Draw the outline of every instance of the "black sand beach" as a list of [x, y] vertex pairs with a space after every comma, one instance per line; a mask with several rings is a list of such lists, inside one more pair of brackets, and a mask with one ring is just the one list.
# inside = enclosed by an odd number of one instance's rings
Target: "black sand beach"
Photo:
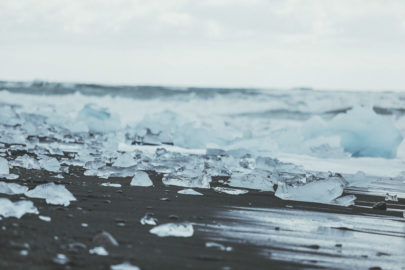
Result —
[[[110, 269], [110, 266], [122, 263], [126, 261], [143, 269], [287, 269], [348, 268], [335, 262], [349, 260], [357, 262], [357, 269], [386, 269], [377, 262], [390, 265], [392, 269], [403, 269], [404, 265], [398, 265], [398, 258], [393, 254], [387, 253], [385, 246], [375, 242], [375, 238], [395, 237], [404, 243], [405, 231], [405, 221], [402, 217], [402, 212], [394, 210], [404, 207], [404, 199], [398, 202], [388, 203], [388, 211], [371, 209], [372, 204], [385, 198], [362, 195], [358, 195], [356, 206], [347, 207], [281, 200], [275, 197], [272, 192], [251, 191], [244, 195], [234, 195], [220, 194], [212, 190], [197, 189], [205, 196], [195, 196], [178, 194], [179, 187], [164, 186], [161, 182], [161, 176], [148, 171], [155, 187], [134, 187], [129, 185], [131, 178], [111, 178], [107, 180], [84, 176], [81, 168], [70, 167], [70, 174], [64, 174], [64, 179], [56, 179], [48, 172], [40, 170], [27, 170], [15, 167], [12, 172], [21, 176], [14, 182], [31, 186], [52, 181], [64, 184], [73, 193], [77, 200], [67, 207], [47, 205], [44, 200], [32, 199], [41, 215], [52, 217], [50, 222], [41, 221], [37, 215], [25, 215], [21, 219], [3, 218], [0, 222], [0, 269]], [[312, 224], [321, 226], [324, 218], [316, 219], [316, 215], [357, 217], [402, 220], [402, 225], [397, 232], [390, 231], [389, 227], [375, 231], [363, 227], [351, 228], [341, 227], [300, 233], [296, 243], [274, 244], [272, 239], [283, 233], [299, 233], [302, 225], [297, 216], [295, 232], [274, 220], [268, 224], [220, 213], [232, 213], [239, 210], [255, 212], [263, 212], [275, 210], [290, 211], [309, 211], [314, 217]], [[193, 223], [195, 232], [191, 238], [159, 237], [148, 232], [153, 226], [140, 224], [140, 220], [146, 213], [153, 214], [159, 224], [185, 221]], [[96, 246], [93, 237], [103, 231], [109, 232], [118, 241], [119, 246], [106, 246], [109, 256], [90, 255], [88, 250]], [[370, 237], [365, 246], [360, 240], [356, 248], [348, 242], [352, 241], [343, 234], [357, 232]], [[247, 232], [263, 238], [264, 243], [247, 241], [245, 237], [239, 237], [242, 228], [258, 228]], [[205, 243], [209, 241], [232, 247], [232, 251], [222, 251], [216, 248], [206, 248]], [[67, 256], [68, 262], [62, 266], [52, 261], [59, 253]], [[286, 252], [300, 256], [283, 259], [271, 255]], [[100, 186], [104, 182], [120, 183], [123, 187], [119, 188]], [[221, 228], [224, 224], [223, 229], [235, 237], [221, 237]], [[325, 244], [322, 240], [325, 236], [334, 239], [333, 243]], [[0, 195], [15, 201], [21, 196]], [[20, 250], [27, 250], [28, 254], [24, 256], [20, 255]], [[89, 227], [82, 227], [85, 222]]]

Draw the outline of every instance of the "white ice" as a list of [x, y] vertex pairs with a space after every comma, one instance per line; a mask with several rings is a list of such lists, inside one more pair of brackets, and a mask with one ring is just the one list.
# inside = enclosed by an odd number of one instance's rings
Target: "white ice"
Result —
[[231, 195], [242, 195], [248, 193], [248, 190], [238, 189], [229, 188], [223, 187], [213, 187], [214, 191], [221, 193], [225, 193]]
[[33, 202], [26, 200], [24, 200], [13, 202], [8, 199], [4, 198], [0, 198], [0, 216], [7, 218], [10, 217], [15, 217], [19, 219], [20, 218], [24, 215], [27, 214], [39, 214], [38, 209], [34, 206]]
[[0, 193], [9, 195], [24, 194], [27, 190], [28, 192], [28, 187], [17, 184], [16, 183], [0, 182]]
[[101, 256], [108, 256], [109, 254], [107, 250], [103, 247], [101, 246], [97, 246], [99, 247], [94, 247], [94, 248], [89, 250], [89, 253], [92, 254], [98, 255]]
[[146, 187], [153, 186], [153, 183], [146, 172], [142, 171], [137, 171], [133, 177], [130, 183], [131, 186], [139, 186]]
[[0, 175], [4, 175], [9, 174], [9, 168], [8, 161], [4, 158], [0, 157]]
[[185, 195], [203, 195], [202, 193], [198, 192], [193, 189], [182, 189], [184, 190], [179, 190], [177, 193]]
[[48, 222], [52, 221], [51, 220], [51, 217], [47, 216], [45, 216], [39, 215], [38, 218], [43, 221]]
[[304, 181], [300, 183], [288, 184], [283, 182], [279, 182], [278, 187], [274, 195], [284, 200], [305, 201], [310, 202], [327, 203], [331, 203], [335, 199], [342, 195], [343, 192], [346, 185], [345, 181], [338, 177], [330, 177], [320, 180], [308, 181]]
[[63, 185], [58, 185], [52, 182], [51, 183], [43, 184], [37, 186], [33, 189], [26, 192], [25, 194], [27, 197], [45, 199], [48, 204], [60, 205], [69, 206], [71, 201], [75, 201], [76, 199], [70, 191]]
[[154, 226], [158, 224], [158, 220], [152, 216], [150, 215], [145, 215], [140, 221], [141, 224], [144, 225], [152, 225]]
[[120, 188], [121, 186], [121, 184], [116, 183], [112, 183], [108, 182], [107, 183], [103, 183], [100, 185], [107, 187], [113, 187]]
[[190, 223], [167, 223], [165, 224], [159, 225], [155, 227], [150, 230], [150, 233], [157, 235], [159, 237], [192, 237], [194, 233], [193, 225]]
[[140, 270], [140, 268], [131, 264], [128, 262], [123, 262], [125, 263], [115, 265], [111, 265], [110, 269], [113, 270]]

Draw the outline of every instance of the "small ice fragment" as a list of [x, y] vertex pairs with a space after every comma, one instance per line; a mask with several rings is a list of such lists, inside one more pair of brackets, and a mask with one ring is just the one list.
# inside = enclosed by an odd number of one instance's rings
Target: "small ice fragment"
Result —
[[51, 172], [60, 172], [60, 166], [59, 162], [56, 158], [45, 156], [43, 156], [39, 161], [40, 166], [44, 169]]
[[52, 221], [51, 220], [51, 217], [47, 216], [45, 216], [39, 215], [38, 218], [43, 221], [48, 222]]
[[189, 223], [169, 223], [165, 224], [159, 225], [150, 230], [150, 233], [157, 235], [159, 237], [192, 237], [194, 232], [193, 225]]
[[67, 257], [65, 256], [67, 255], [61, 254], [57, 254], [57, 255], [53, 260], [53, 262], [59, 264], [63, 265], [67, 263], [69, 261]]
[[392, 194], [386, 193], [385, 200], [386, 201], [391, 201], [398, 202], [398, 198], [396, 194], [390, 195]]
[[357, 199], [355, 195], [346, 195], [348, 196], [343, 196], [335, 199], [335, 200], [332, 201], [332, 204], [334, 204], [343, 206], [347, 207], [355, 204], [355, 200]]
[[82, 223], [81, 226], [85, 228], [89, 226], [88, 225], [87, 223]]
[[121, 186], [121, 184], [119, 184], [107, 182], [108, 183], [103, 183], [100, 185], [108, 187], [113, 187], [120, 188]]
[[153, 226], [157, 225], [158, 220], [155, 218], [147, 214], [147, 215], [144, 216], [140, 221], [141, 224], [144, 225], [153, 225]]
[[248, 191], [247, 190], [237, 189], [222, 187], [213, 187], [214, 191], [221, 193], [224, 193], [232, 195], [242, 195], [248, 193]]
[[134, 176], [131, 182], [130, 183], [131, 186], [139, 186], [146, 187], [153, 186], [153, 183], [146, 172], [142, 171], [137, 171]]
[[45, 199], [48, 204], [60, 205], [69, 206], [71, 201], [75, 201], [76, 199], [70, 191], [66, 189], [65, 185], [57, 185], [52, 182], [50, 183], [44, 184], [36, 186], [35, 188], [24, 193], [26, 196], [32, 198], [38, 198]]
[[0, 182], [0, 193], [10, 195], [22, 194], [28, 191], [28, 187], [24, 186], [14, 183]]
[[229, 246], [225, 246], [221, 244], [214, 242], [206, 242], [205, 246], [208, 248], [212, 248], [210, 247], [216, 248], [222, 251], [226, 251], [229, 252], [233, 250], [233, 248]]
[[19, 219], [20, 218], [25, 214], [30, 213], [35, 214], [39, 214], [38, 210], [31, 201], [26, 200], [16, 201], [18, 202], [13, 202], [8, 199], [4, 198], [0, 198], [0, 216], [2, 216], [6, 218], [9, 217], [15, 217]]
[[101, 256], [108, 256], [109, 254], [105, 248], [101, 246], [99, 246], [89, 250], [90, 255], [91, 254], [95, 254]]
[[131, 264], [128, 262], [124, 262], [124, 263], [116, 265], [111, 265], [110, 268], [112, 270], [140, 270], [140, 268]]
[[21, 250], [20, 253], [21, 256], [27, 256], [28, 255], [28, 251], [26, 250]]
[[0, 175], [10, 174], [9, 173], [9, 168], [8, 161], [4, 158], [0, 157]]
[[198, 192], [193, 189], [184, 189], [179, 191], [176, 193], [187, 195], [203, 195], [202, 193]]
[[280, 182], [276, 191], [275, 196], [281, 199], [286, 200], [302, 201], [324, 203], [331, 203], [335, 199], [342, 195], [344, 189], [346, 185], [344, 179], [340, 177], [333, 176], [326, 179], [318, 180], [314, 180], [310, 182], [306, 181], [305, 183], [297, 183], [293, 185]]

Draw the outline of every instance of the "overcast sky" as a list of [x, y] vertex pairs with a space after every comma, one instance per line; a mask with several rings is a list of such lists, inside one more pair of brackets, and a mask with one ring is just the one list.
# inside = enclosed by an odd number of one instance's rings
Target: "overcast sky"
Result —
[[0, 80], [34, 80], [93, 82], [121, 84], [141, 84], [183, 86], [221, 86], [286, 88], [304, 86], [323, 89], [405, 90], [405, 0], [399, 0], [185, 0], [0, 0]]

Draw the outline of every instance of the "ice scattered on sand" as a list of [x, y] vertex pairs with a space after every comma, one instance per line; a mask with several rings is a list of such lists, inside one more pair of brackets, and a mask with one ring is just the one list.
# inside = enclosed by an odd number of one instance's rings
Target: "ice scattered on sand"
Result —
[[152, 225], [154, 226], [158, 224], [158, 220], [149, 214], [146, 214], [140, 221], [141, 224], [144, 225]]
[[225, 193], [231, 195], [242, 195], [248, 193], [248, 190], [237, 189], [222, 187], [213, 187], [214, 191], [221, 193]]
[[185, 195], [203, 195], [202, 193], [198, 192], [193, 189], [184, 189], [177, 192], [177, 193]]
[[45, 216], [39, 215], [38, 218], [43, 221], [48, 222], [52, 221], [51, 220], [51, 217], [47, 216]]
[[44, 156], [39, 160], [40, 167], [50, 172], [60, 172], [60, 166], [59, 162], [56, 158], [52, 157]]
[[28, 191], [28, 187], [24, 186], [14, 183], [0, 182], [0, 193], [10, 195], [22, 194]]
[[229, 246], [225, 246], [219, 243], [213, 242], [206, 242], [205, 245], [205, 247], [210, 248], [214, 248], [218, 249], [222, 251], [226, 251], [229, 252], [233, 250], [233, 248]]
[[106, 182], [108, 183], [103, 183], [100, 185], [107, 187], [113, 187], [120, 188], [121, 186], [121, 184]]
[[347, 207], [355, 204], [355, 200], [357, 199], [355, 195], [347, 195], [345, 196], [344, 196], [337, 198], [330, 203], [333, 204], [334, 204]]
[[20, 253], [21, 256], [27, 256], [28, 255], [28, 251], [26, 250], [21, 250]]
[[67, 263], [69, 260], [66, 255], [62, 254], [59, 253], [53, 260], [54, 263], [63, 265]]
[[105, 248], [101, 246], [97, 246], [99, 247], [94, 247], [94, 248], [89, 250], [89, 253], [92, 254], [98, 255], [101, 256], [108, 256], [109, 254]]
[[6, 218], [9, 217], [15, 217], [19, 219], [20, 218], [24, 215], [27, 214], [39, 214], [38, 209], [34, 206], [33, 202], [27, 200], [23, 200], [15, 202], [13, 202], [8, 199], [4, 198], [0, 198], [0, 216], [2, 216]]
[[116, 265], [111, 265], [110, 268], [112, 270], [140, 270], [140, 268], [131, 264], [128, 262], [124, 262], [124, 263]]
[[4, 158], [0, 157], [0, 175], [4, 175], [9, 174], [9, 168], [8, 161]]
[[303, 181], [291, 184], [280, 182], [276, 191], [275, 194], [278, 198], [285, 200], [304, 201], [311, 202], [326, 203], [330, 203], [335, 199], [341, 196], [343, 192], [346, 185], [346, 181], [342, 177], [336, 176], [332, 176], [325, 179], [312, 179], [304, 178]]
[[189, 223], [169, 223], [165, 224], [159, 225], [150, 230], [150, 233], [157, 235], [159, 237], [192, 237], [194, 233], [193, 225]]
[[398, 202], [398, 196], [395, 194], [391, 194], [387, 193], [385, 197], [385, 201], [391, 201]]
[[37, 186], [33, 189], [26, 192], [25, 194], [27, 197], [45, 199], [48, 204], [59, 205], [69, 206], [71, 201], [75, 201], [76, 199], [70, 191], [66, 189], [65, 185], [57, 185], [52, 182], [51, 183], [43, 184]]
[[87, 228], [88, 226], [88, 224], [86, 223], [81, 223], [81, 225], [82, 227]]
[[146, 187], [153, 186], [153, 183], [146, 172], [142, 171], [137, 171], [133, 177], [130, 183], [131, 186], [139, 186]]

